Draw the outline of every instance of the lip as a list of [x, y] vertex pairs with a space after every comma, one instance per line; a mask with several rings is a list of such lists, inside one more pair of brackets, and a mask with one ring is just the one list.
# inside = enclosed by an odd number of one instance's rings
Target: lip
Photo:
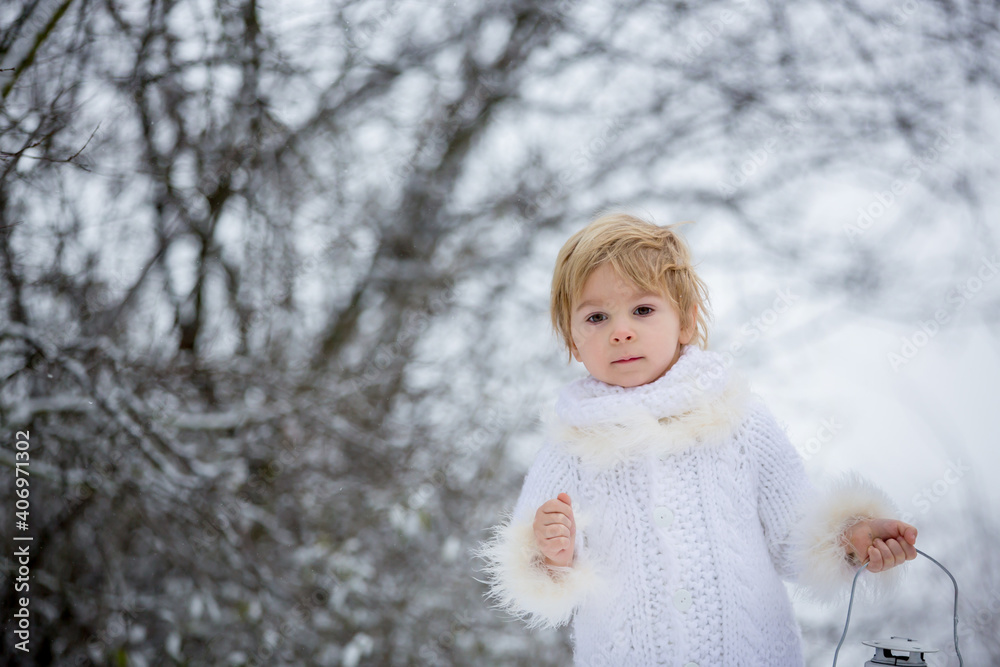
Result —
[[643, 357], [627, 357], [611, 362], [616, 364], [621, 363], [629, 363], [640, 360]]

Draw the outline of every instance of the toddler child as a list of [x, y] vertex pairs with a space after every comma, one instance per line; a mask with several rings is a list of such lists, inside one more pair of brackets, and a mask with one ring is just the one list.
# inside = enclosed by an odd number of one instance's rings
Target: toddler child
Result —
[[491, 596], [498, 605], [534, 626], [556, 627], [573, 620], [574, 663], [578, 665], [802, 666], [799, 632], [783, 579], [828, 592], [849, 585], [857, 567], [868, 561], [870, 572], [883, 572], [915, 557], [916, 528], [890, 518], [896, 511], [881, 490], [854, 476], [822, 494], [808, 480], [802, 461], [767, 408], [729, 368], [723, 355], [705, 350], [707, 289], [695, 272], [686, 245], [673, 226], [662, 227], [619, 212], [600, 217], [568, 240], [557, 257], [551, 296], [552, 323], [573, 356], [590, 374], [564, 387], [555, 406], [557, 422], [527, 474], [513, 513], [481, 548]]

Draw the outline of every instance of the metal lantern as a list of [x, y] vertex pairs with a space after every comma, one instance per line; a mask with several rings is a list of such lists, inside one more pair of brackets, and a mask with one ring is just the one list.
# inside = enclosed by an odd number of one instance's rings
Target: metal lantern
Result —
[[[925, 654], [938, 652], [938, 650], [924, 645], [919, 641], [907, 638], [893, 636], [888, 639], [868, 640], [861, 643], [876, 649], [873, 659], [865, 663], [865, 667], [876, 667], [887, 665], [926, 667]], [[954, 619], [953, 626], [955, 650], [961, 667], [964, 663], [958, 644], [958, 586], [954, 576], [938, 561], [918, 549], [917, 553], [932, 561], [948, 575], [954, 585]], [[868, 565], [866, 562], [856, 573], [852, 585], [844, 630], [834, 654], [833, 667], [837, 667], [837, 660], [848, 631], [856, 586], [858, 578]]]
[[892, 637], [886, 639], [862, 641], [863, 644], [877, 649], [873, 659], [865, 663], [865, 667], [877, 667], [881, 665], [900, 665], [926, 667], [927, 663], [924, 658], [925, 653], [938, 653], [938, 649], [928, 647], [913, 639], [898, 637]]

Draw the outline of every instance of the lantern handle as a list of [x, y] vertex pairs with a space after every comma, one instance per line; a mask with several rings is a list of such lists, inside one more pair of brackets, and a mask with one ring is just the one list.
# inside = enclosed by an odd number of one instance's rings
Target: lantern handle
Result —
[[[958, 597], [958, 585], [956, 580], [949, 570], [938, 561], [921, 550], [916, 549], [917, 552], [934, 563], [943, 570], [948, 575], [952, 582], [954, 587], [954, 615], [953, 631], [955, 649], [959, 662], [959, 667], [963, 667], [964, 663], [958, 645], [958, 617], [957, 613]], [[836, 649], [833, 663], [833, 667], [836, 667], [840, 649], [847, 635], [855, 592], [856, 583], [861, 573], [868, 567], [869, 563], [867, 561], [856, 573], [853, 580], [845, 625], [842, 635]]]

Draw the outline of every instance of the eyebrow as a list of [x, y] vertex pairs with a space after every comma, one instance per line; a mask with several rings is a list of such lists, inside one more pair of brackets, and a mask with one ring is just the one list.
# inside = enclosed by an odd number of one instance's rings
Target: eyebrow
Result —
[[[633, 300], [641, 300], [649, 297], [664, 298], [660, 294], [652, 292], [646, 292], [629, 297], [629, 298]], [[579, 304], [573, 312], [577, 312], [589, 306], [600, 306], [600, 304], [593, 300], [586, 300]]]

